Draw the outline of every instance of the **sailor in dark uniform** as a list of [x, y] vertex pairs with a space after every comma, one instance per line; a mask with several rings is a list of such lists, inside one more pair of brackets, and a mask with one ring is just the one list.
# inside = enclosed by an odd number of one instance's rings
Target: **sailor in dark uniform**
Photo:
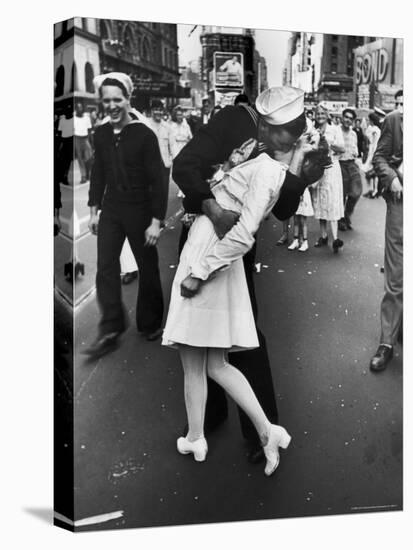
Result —
[[[252, 138], [262, 140], [249, 159], [264, 151], [276, 150], [282, 152], [290, 151], [295, 144], [298, 126], [304, 132], [306, 125], [304, 110], [304, 93], [294, 88], [281, 87], [267, 90], [261, 94], [257, 100], [257, 109], [247, 105], [237, 106], [227, 106], [215, 115], [206, 126], [201, 127], [195, 136], [181, 151], [174, 161], [173, 170], [173, 179], [185, 195], [183, 205], [187, 213], [204, 213], [210, 218], [214, 225], [217, 234], [221, 239], [237, 221], [237, 216], [230, 211], [222, 210], [216, 202], [207, 181], [213, 175], [216, 164], [223, 164], [234, 150]], [[272, 423], [278, 424], [278, 414], [271, 371], [265, 337], [257, 326], [260, 348], [231, 354], [230, 360], [246, 377], [250, 383], [267, 416]], [[279, 199], [273, 209], [273, 214], [280, 220], [288, 219], [295, 213], [301, 196], [308, 182], [288, 171]], [[227, 403], [224, 391], [213, 380], [208, 380], [208, 398], [206, 410], [205, 425], [206, 434], [227, 418]], [[258, 462], [264, 458], [260, 442], [255, 429], [245, 414], [239, 409], [241, 427], [248, 449], [248, 458], [250, 462]], [[257, 321], [257, 305], [253, 277], [255, 262], [256, 246], [244, 258], [244, 267], [256, 323]], [[187, 229], [183, 228], [180, 245], [182, 247], [186, 239]], [[283, 120], [284, 113], [291, 122], [285, 124]], [[296, 117], [292, 121], [291, 110], [295, 113]]]
[[142, 115], [130, 109], [129, 99], [132, 91], [132, 80], [124, 73], [109, 73], [95, 78], [102, 100], [110, 119], [106, 124], [102, 124], [95, 133], [95, 152], [92, 170], [88, 204], [91, 212], [89, 227], [92, 233], [98, 236], [98, 250], [96, 283], [97, 297], [101, 312], [97, 340], [84, 352], [95, 357], [100, 356], [116, 347], [120, 336], [127, 328], [127, 317], [121, 298], [120, 264], [119, 260], [123, 244], [127, 237], [139, 269], [139, 286], [136, 310], [137, 329], [149, 340], [155, 340], [162, 335], [163, 299], [156, 246], [166, 211], [167, 200], [163, 183], [163, 166], [157, 138], [153, 132], [143, 121]]

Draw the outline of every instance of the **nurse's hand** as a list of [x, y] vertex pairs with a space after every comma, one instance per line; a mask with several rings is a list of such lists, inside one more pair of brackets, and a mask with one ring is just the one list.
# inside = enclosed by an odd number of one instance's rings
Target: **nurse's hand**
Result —
[[190, 298], [194, 296], [199, 292], [202, 282], [202, 280], [191, 275], [189, 275], [181, 282], [181, 296], [186, 298]]

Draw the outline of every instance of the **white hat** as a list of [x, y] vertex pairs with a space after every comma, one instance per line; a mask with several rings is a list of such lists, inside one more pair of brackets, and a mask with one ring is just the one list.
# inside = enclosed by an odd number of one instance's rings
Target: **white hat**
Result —
[[256, 109], [263, 119], [270, 125], [280, 125], [285, 124], [295, 119], [304, 112], [304, 91], [297, 88], [285, 86], [273, 87], [266, 90], [260, 94], [256, 100]]
[[125, 88], [129, 97], [131, 96], [133, 89], [133, 84], [131, 78], [127, 74], [119, 72], [109, 72], [111, 73], [102, 74], [95, 77], [93, 81], [96, 91], [100, 92], [99, 91], [101, 87], [104, 80], [108, 78], [115, 80], [121, 83]]

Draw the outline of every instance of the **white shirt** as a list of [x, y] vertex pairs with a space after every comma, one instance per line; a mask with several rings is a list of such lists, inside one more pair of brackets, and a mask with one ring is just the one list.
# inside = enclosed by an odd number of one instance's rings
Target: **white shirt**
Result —
[[174, 159], [182, 149], [189, 141], [192, 137], [192, 133], [188, 124], [185, 119], [179, 124], [173, 121], [171, 124], [171, 132], [173, 140], [173, 157]]
[[287, 169], [286, 165], [272, 159], [265, 152], [256, 157], [235, 167], [225, 174], [221, 182], [213, 187], [212, 191], [219, 205], [224, 208], [240, 213], [240, 218], [230, 231], [222, 239], [218, 241], [209, 253], [190, 266], [192, 275], [203, 280], [208, 279], [209, 275], [218, 270], [227, 268], [231, 263], [245, 255], [252, 247], [255, 241], [254, 236], [258, 229], [261, 222], [271, 210], [278, 199]]
[[62, 133], [61, 134], [62, 138], [66, 138], [73, 137], [74, 133], [74, 121], [73, 117], [69, 119], [66, 118], [66, 116], [62, 115], [59, 120], [58, 130]]
[[88, 135], [88, 130], [92, 128], [90, 118], [87, 114], [83, 114], [81, 117], [76, 115], [74, 117], [74, 135], [78, 137], [87, 137]]
[[152, 118], [148, 118], [148, 125], [154, 132], [157, 136], [161, 154], [165, 167], [169, 168], [172, 164], [173, 152], [173, 139], [170, 124], [162, 120], [161, 122], [155, 122]]

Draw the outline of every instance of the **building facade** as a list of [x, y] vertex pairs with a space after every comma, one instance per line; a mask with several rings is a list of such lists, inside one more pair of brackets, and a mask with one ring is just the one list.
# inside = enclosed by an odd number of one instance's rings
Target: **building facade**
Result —
[[163, 99], [168, 107], [176, 103], [176, 98], [180, 96], [178, 57], [177, 28], [175, 24], [170, 24], [102, 19], [98, 21], [98, 31], [100, 39], [100, 51], [102, 72], [118, 71], [127, 73], [132, 78], [135, 88], [131, 102], [133, 106], [140, 110], [144, 111], [149, 109], [151, 99], [155, 97]]
[[301, 88], [306, 92], [306, 104], [313, 105], [319, 101], [323, 101], [333, 114], [340, 114], [344, 107], [356, 105], [355, 70], [355, 51], [359, 48], [376, 41], [374, 37], [353, 36], [343, 35], [311, 33], [292, 33], [289, 40], [287, 60], [284, 68], [283, 79], [284, 83]]
[[[202, 49], [202, 57], [201, 76], [211, 103], [224, 105], [228, 103], [232, 103], [236, 95], [243, 93], [247, 94], [251, 102], [254, 102], [259, 92], [266, 87], [266, 76], [267, 72], [265, 60], [255, 48], [254, 30], [250, 29], [210, 26], [203, 26], [200, 38]], [[224, 80], [219, 65], [225, 65], [222, 61], [229, 60], [233, 55], [242, 67], [242, 77], [238, 80]]]
[[361, 109], [371, 109], [377, 107], [386, 112], [394, 109], [394, 95], [398, 90], [403, 88], [403, 39], [382, 38], [367, 43], [354, 50], [354, 83], [356, 108]]
[[99, 49], [100, 48], [96, 19], [76, 17], [62, 22], [56, 23], [54, 27], [54, 62], [55, 88], [54, 92], [55, 100], [55, 113], [60, 114], [66, 106], [78, 101], [86, 107], [94, 106], [96, 103], [93, 79], [101, 71]]
[[180, 67], [180, 85], [184, 88], [189, 90], [189, 97], [180, 99], [179, 102], [185, 109], [200, 109], [202, 106], [202, 100], [205, 96], [207, 92], [205, 83], [202, 81], [201, 74], [201, 68], [202, 62], [201, 58], [198, 58], [189, 62], [187, 66]]

